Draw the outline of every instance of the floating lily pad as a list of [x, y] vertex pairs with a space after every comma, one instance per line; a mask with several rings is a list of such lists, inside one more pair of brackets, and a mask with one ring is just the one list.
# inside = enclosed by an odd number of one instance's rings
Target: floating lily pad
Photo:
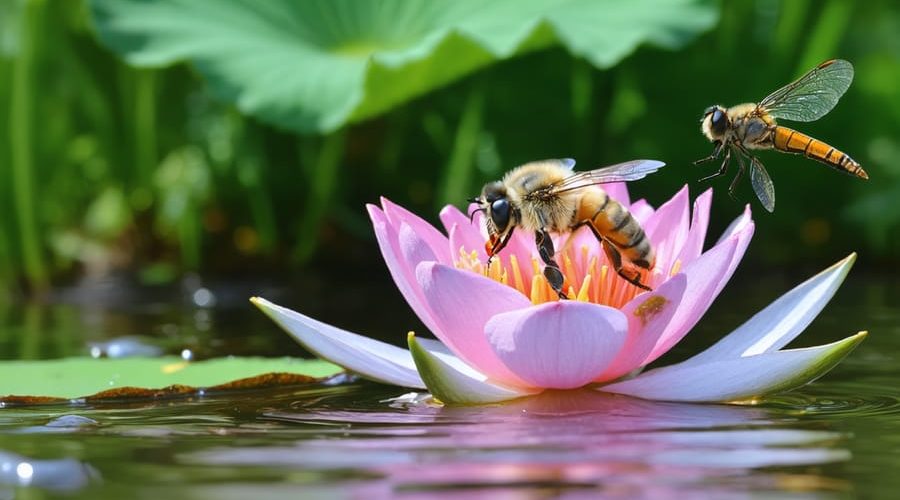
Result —
[[163, 397], [194, 394], [201, 390], [231, 390], [311, 383], [341, 372], [341, 367], [319, 360], [304, 360], [293, 358], [225, 358], [195, 362], [188, 362], [176, 357], [115, 359], [73, 358], [57, 360], [25, 361], [0, 361], [0, 402], [13, 403], [41, 403], [84, 398], [89, 400]]
[[398, 0], [284, 0], [209, 2], [190, 0], [89, 0], [94, 23], [102, 42], [134, 65], [154, 68], [188, 60], [206, 77], [214, 94], [262, 120], [300, 132], [327, 132], [377, 114], [501, 60], [557, 44], [601, 69], [615, 64], [644, 42], [671, 49], [680, 47], [714, 25], [718, 9], [710, 2], [699, 0], [566, 0], [551, 2], [543, 0], [440, 0], [420, 1]]

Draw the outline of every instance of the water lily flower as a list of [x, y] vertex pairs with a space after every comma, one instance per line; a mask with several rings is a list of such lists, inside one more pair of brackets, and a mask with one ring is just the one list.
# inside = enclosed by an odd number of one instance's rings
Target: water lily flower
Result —
[[260, 298], [250, 300], [310, 351], [368, 379], [395, 385], [428, 390], [446, 404], [483, 404], [518, 398], [551, 389], [591, 388], [649, 399], [710, 402], [743, 400], [804, 385], [828, 371], [863, 339], [865, 332], [825, 346], [783, 350], [818, 314], [842, 282], [856, 256], [849, 257], [793, 289], [709, 349], [682, 363], [638, 373], [671, 348], [693, 328], [729, 280], [749, 244], [754, 228], [749, 205], [709, 250], [702, 251], [707, 231], [712, 190], [702, 193], [690, 207], [687, 186], [656, 210], [642, 199], [632, 204], [624, 184], [605, 185], [605, 189], [630, 210], [644, 228], [657, 253], [656, 266], [646, 279], [653, 291], [646, 292], [625, 281], [608, 266], [603, 250], [586, 227], [569, 235], [558, 235], [555, 246], [570, 300], [560, 300], [541, 274], [542, 267], [532, 238], [520, 231], [488, 266], [484, 248], [486, 236], [480, 214], [474, 220], [450, 205], [439, 214], [446, 234], [399, 206], [383, 198], [381, 206], [368, 206], [381, 252], [402, 295], [437, 340], [408, 335], [408, 350], [337, 328]]

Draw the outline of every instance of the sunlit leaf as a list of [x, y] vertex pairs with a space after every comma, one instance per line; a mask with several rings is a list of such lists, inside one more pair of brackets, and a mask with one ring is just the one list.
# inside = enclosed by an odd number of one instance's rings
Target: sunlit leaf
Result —
[[225, 358], [195, 362], [188, 362], [176, 357], [115, 359], [73, 358], [54, 360], [0, 362], [0, 402], [44, 402], [58, 398], [67, 399], [83, 398], [96, 399], [145, 398], [195, 393], [199, 389], [215, 390], [244, 389], [311, 382], [339, 373], [341, 368], [325, 361], [288, 358]]
[[312, 0], [301, 2], [289, 0], [202, 2], [191, 0], [90, 0], [91, 10], [100, 41], [137, 66], [160, 66], [189, 60], [207, 79], [213, 92], [242, 110], [269, 122], [301, 132], [333, 130], [346, 123], [368, 118], [496, 62], [545, 47], [560, 45], [599, 68], [610, 67], [645, 42], [667, 48], [677, 48], [714, 24], [718, 12], [711, 3], [697, 0], [563, 0], [552, 2], [541, 0], [434, 0], [425, 2], [402, 0]]

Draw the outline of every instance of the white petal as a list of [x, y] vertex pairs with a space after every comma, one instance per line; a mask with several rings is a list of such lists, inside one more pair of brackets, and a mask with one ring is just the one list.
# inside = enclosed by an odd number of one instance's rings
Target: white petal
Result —
[[408, 335], [408, 342], [410, 351], [421, 376], [433, 396], [445, 404], [485, 404], [509, 400], [536, 393], [541, 391], [529, 389], [505, 387], [489, 382], [484, 375], [479, 374], [470, 368], [463, 371], [423, 347], [412, 333]]
[[294, 311], [277, 305], [258, 297], [253, 297], [250, 301], [259, 308], [307, 349], [318, 357], [334, 363], [371, 380], [401, 386], [424, 389], [425, 385], [417, 372], [410, 351], [325, 324]]
[[711, 347], [686, 361], [685, 365], [759, 354], [775, 351], [785, 346], [805, 329], [819, 313], [832, 297], [846, 277], [856, 258], [856, 253], [851, 255], [789, 291]]
[[629, 380], [604, 386], [600, 390], [654, 400], [698, 402], [722, 402], [746, 400], [799, 387], [816, 379], [831, 369], [861, 342], [867, 332], [862, 332], [831, 344], [807, 348], [777, 351], [751, 356], [691, 364], [682, 363], [649, 371]]

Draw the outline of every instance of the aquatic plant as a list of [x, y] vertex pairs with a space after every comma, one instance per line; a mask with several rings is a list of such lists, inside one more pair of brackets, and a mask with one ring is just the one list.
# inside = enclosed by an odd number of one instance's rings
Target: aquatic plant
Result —
[[653, 292], [642, 292], [612, 272], [595, 238], [585, 229], [557, 237], [557, 258], [563, 271], [570, 300], [559, 301], [540, 272], [538, 253], [530, 239], [519, 233], [490, 265], [485, 265], [483, 225], [477, 213], [474, 222], [452, 205], [440, 212], [446, 235], [405, 209], [383, 198], [381, 207], [369, 205], [369, 212], [384, 259], [402, 295], [438, 341], [408, 336], [409, 351], [328, 325], [257, 297], [253, 302], [312, 352], [366, 378], [395, 385], [429, 389], [441, 402], [463, 404], [488, 403], [517, 398], [550, 389], [572, 389], [592, 384], [600, 390], [652, 399], [687, 401], [725, 401], [744, 400], [806, 384], [828, 371], [866, 336], [864, 332], [831, 344], [802, 349], [780, 349], [802, 332], [835, 292], [855, 259], [854, 254], [795, 288], [710, 348], [682, 363], [637, 374], [679, 342], [696, 324], [727, 283], [744, 254], [754, 230], [749, 206], [726, 230], [715, 245], [704, 252], [702, 247], [707, 231], [712, 190], [699, 195], [690, 212], [686, 186], [656, 210], [642, 199], [631, 205], [625, 185], [610, 185], [608, 191], [633, 211], [657, 249], [657, 263], [649, 278]]

